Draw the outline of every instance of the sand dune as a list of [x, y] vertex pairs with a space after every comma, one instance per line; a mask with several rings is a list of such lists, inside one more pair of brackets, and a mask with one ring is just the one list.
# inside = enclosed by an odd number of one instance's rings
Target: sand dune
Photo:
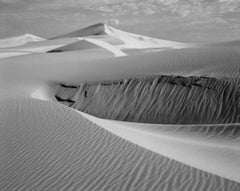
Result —
[[[33, 54], [34, 53], [45, 53], [51, 50], [56, 49], [63, 46], [79, 41], [78, 38], [64, 38], [66, 39], [49, 40], [34, 42], [29, 42], [29, 43], [17, 46], [5, 48], [6, 49], [0, 49], [1, 52], [5, 51], [6, 52], [28, 52]], [[15, 56], [14, 54], [13, 56]], [[8, 57], [10, 57], [9, 55]]]
[[32, 82], [37, 81], [45, 81], [69, 83], [76, 84], [90, 82], [96, 82], [116, 80], [138, 77], [146, 76], [154, 74], [169, 75], [196, 76], [229, 77], [239, 77], [239, 65], [240, 53], [236, 50], [220, 48], [190, 48], [188, 49], [172, 50], [149, 53], [138, 55], [133, 55], [121, 57], [113, 57], [111, 53], [102, 49], [98, 52], [95, 52], [91, 49], [84, 51], [72, 51], [55, 54], [34, 54], [0, 59], [0, 76], [1, 82], [7, 81], [9, 83], [13, 82], [16, 83], [23, 81], [28, 81]]
[[88, 27], [72, 32], [65, 34], [50, 38], [53, 39], [61, 38], [72, 37], [80, 37], [96, 35], [105, 35], [106, 33], [104, 29], [105, 29], [105, 25], [101, 23], [97, 23], [99, 24], [92, 25]]
[[[119, 48], [124, 49], [130, 49], [135, 48], [135, 49], [156, 48], [164, 48], [168, 47], [175, 48], [183, 48], [195, 46], [196, 45], [190, 44], [177, 42], [159, 39], [157, 39], [145, 36], [127, 32], [119, 30], [110, 26], [105, 24], [99, 23], [100, 24], [93, 25], [77, 31], [63, 35], [55, 37], [52, 39], [71, 37], [73, 37], [100, 36], [101, 40], [105, 40], [105, 38], [102, 39], [101, 36], [108, 36], [121, 41], [122, 43], [118, 44]], [[117, 42], [114, 39], [113, 42]]]
[[127, 190], [170, 191], [174, 190], [185, 191], [189, 190], [208, 191], [240, 191], [239, 135], [240, 120], [239, 107], [239, 66], [240, 54], [238, 42], [228, 42], [209, 44], [189, 44], [152, 38], [119, 30], [104, 24], [98, 24], [47, 40], [33, 35], [26, 35], [0, 40], [0, 191], [14, 190]]
[[98, 46], [88, 41], [84, 40], [79, 40], [79, 41], [68, 44], [64, 46], [62, 46], [58, 48], [48, 51], [49, 53], [64, 52], [69, 51], [84, 50], [89, 49], [98, 48]]
[[0, 48], [0, 59], [3, 58], [11, 57], [23, 55], [31, 54], [34, 53], [29, 51], [25, 51], [11, 50], [1, 50]]
[[0, 189], [4, 191], [9, 190], [114, 190], [209, 190], [236, 191], [240, 189], [239, 184], [235, 182], [196, 169], [167, 158], [144, 149], [109, 133], [80, 116], [77, 112], [55, 103], [25, 98], [10, 98], [0, 101], [1, 114], [0, 134], [1, 138], [0, 151], [0, 160], [2, 165], [0, 165]]
[[[59, 102], [81, 111], [86, 112], [81, 114], [98, 125], [117, 135], [141, 146], [163, 155], [192, 166], [239, 182], [240, 180], [238, 165], [240, 140], [240, 130], [238, 105], [239, 101], [239, 84], [238, 80], [230, 79], [221, 79], [205, 77], [189, 77], [189, 78], [177, 76], [156, 76], [140, 79], [131, 79], [123, 81], [118, 81], [106, 82], [98, 84], [83, 84], [79, 86], [59, 85], [57, 91], [56, 97]], [[104, 118], [116, 119], [120, 121], [111, 121], [98, 118], [85, 114], [86, 113]], [[121, 120], [140, 122], [144, 122], [148, 124], [120, 122]], [[158, 125], [164, 123], [170, 123], [170, 125]], [[190, 123], [192, 125], [180, 125], [180, 124]], [[149, 123], [157, 123], [156, 126]]]
[[89, 42], [94, 43], [92, 44], [98, 45], [98, 46], [110, 51], [117, 57], [122, 56], [126, 56], [127, 54], [121, 51], [121, 50], [110, 44], [101, 40], [89, 38], [79, 38], [81, 41], [81, 39], [86, 40]]
[[42, 38], [31, 34], [26, 34], [24, 35], [9, 38], [1, 39], [0, 40], [0, 48], [6, 48], [18, 46], [29, 43], [30, 42], [41, 41], [46, 40]]
[[240, 131], [239, 129], [240, 125], [239, 123], [234, 124], [210, 125], [189, 125], [185, 126], [177, 125], [170, 125], [166, 126], [162, 125], [157, 125], [134, 123], [129, 123], [117, 121], [105, 120], [93, 117], [84, 113], [80, 113], [84, 116], [96, 124], [113, 133], [132, 142], [165, 156], [203, 170], [240, 182], [239, 170], [240, 172], [239, 161]]
[[235, 103], [240, 103], [240, 83], [238, 79], [201, 77], [162, 76], [151, 76], [151, 77], [136, 79], [129, 79], [118, 81], [112, 81], [94, 84], [81, 84], [75, 87], [59, 85], [56, 93], [56, 97], [60, 102], [80, 111], [103, 118], [126, 121], [165, 124], [211, 124], [234, 123], [240, 122], [240, 115], [239, 106]]

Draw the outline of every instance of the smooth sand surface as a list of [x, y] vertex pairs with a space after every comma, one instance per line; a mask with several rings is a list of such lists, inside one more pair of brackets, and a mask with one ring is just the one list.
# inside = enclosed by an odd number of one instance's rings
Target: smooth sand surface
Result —
[[[138, 55], [134, 55], [118, 57], [109, 56], [109, 50], [104, 50], [96, 52], [91, 49], [84, 51], [72, 51], [55, 54], [51, 53], [47, 54], [33, 54], [0, 59], [0, 84], [5, 81], [8, 83], [17, 83], [25, 80], [30, 82], [39, 81], [63, 82], [77, 84], [87, 82], [97, 82], [124, 79], [142, 76], [147, 76], [153, 74], [190, 76], [194, 76], [231, 77], [239, 77], [239, 68], [240, 52], [232, 49], [216, 48], [188, 48], [190, 49], [171, 50], [149, 53]], [[103, 51], [107, 51], [103, 55]]]
[[240, 189], [240, 184], [208, 173], [188, 166], [149, 151], [116, 136], [99, 127], [83, 117], [79, 113], [53, 102], [44, 101], [7, 95], [7, 93], [0, 93], [4, 99], [0, 101], [1, 114], [0, 117], [0, 169], [0, 190], [11, 190], [92, 190], [166, 190], [211, 190], [236, 191]]
[[28, 51], [24, 51], [20, 50], [22, 51], [14, 50], [1, 50], [0, 48], [0, 59], [3, 58], [12, 57], [17, 56], [31, 54], [35, 52]]
[[14, 47], [29, 43], [30, 42], [42, 41], [46, 40], [42, 38], [31, 34], [24, 34], [26, 35], [22, 35], [8, 38], [2, 39], [0, 39], [0, 48], [5, 48]]

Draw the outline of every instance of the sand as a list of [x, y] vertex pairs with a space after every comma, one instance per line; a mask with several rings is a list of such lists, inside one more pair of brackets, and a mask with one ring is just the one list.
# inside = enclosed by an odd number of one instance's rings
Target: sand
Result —
[[239, 123], [230, 124], [196, 125], [159, 125], [135, 123], [123, 122], [100, 119], [83, 113], [80, 113], [84, 116], [105, 129], [117, 135], [143, 147], [170, 158], [205, 171], [239, 182], [240, 181], [239, 172], [240, 171], [238, 158], [240, 157], [239, 150], [240, 141], [239, 136]]
[[175, 190], [184, 191], [188, 190], [207, 191], [240, 191], [239, 160], [239, 66], [240, 54], [237, 41], [212, 44], [190, 44], [153, 38], [121, 31], [105, 24], [98, 24], [77, 31], [49, 39], [45, 39], [29, 34], [0, 40], [0, 191], [19, 190], [125, 190], [170, 191]]
[[135, 78], [117, 81], [111, 81], [99, 83], [80, 84], [77, 86], [70, 86], [61, 84], [57, 84], [56, 97], [58, 101], [80, 111], [102, 118], [125, 121], [151, 123], [164, 124], [212, 124], [235, 123], [240, 122], [240, 113], [238, 103], [240, 102], [239, 98], [240, 84], [238, 79], [232, 78], [194, 77], [168, 76], [151, 76], [143, 78]]
[[154, 153], [138, 146], [114, 135], [101, 128], [83, 117], [75, 111], [56, 103], [26, 98], [14, 98], [10, 97], [0, 101], [1, 115], [0, 136], [1, 134], [0, 153], [1, 168], [0, 173], [0, 190], [92, 190], [185, 190], [240, 190], [240, 185], [237, 183], [188, 166]]
[[37, 35], [28, 34], [24, 34], [26, 35], [22, 35], [8, 38], [2, 39], [0, 39], [0, 48], [5, 48], [14, 47], [26, 44], [30, 42], [38, 42], [43, 41], [46, 39], [36, 36]]

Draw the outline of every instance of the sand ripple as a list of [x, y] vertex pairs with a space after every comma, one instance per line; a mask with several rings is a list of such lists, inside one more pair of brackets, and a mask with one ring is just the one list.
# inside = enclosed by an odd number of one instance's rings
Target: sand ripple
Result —
[[214, 124], [233, 123], [240, 122], [240, 84], [238, 78], [224, 78], [202, 77], [161, 76], [153, 76], [145, 78], [133, 78], [125, 80], [114, 81], [110, 81], [103, 83], [96, 83], [82, 84], [78, 86], [59, 84], [56, 96], [58, 101], [71, 107], [98, 117], [126, 121], [151, 123], [166, 124]]
[[236, 191], [240, 189], [240, 184], [196, 169], [167, 158], [144, 149], [109, 133], [82, 117], [76, 112], [63, 106], [51, 102], [22, 98], [6, 99], [0, 101], [1, 114], [0, 119], [0, 191], [11, 190], [11, 191], [18, 190], [92, 190], [156, 190], [199, 190], [210, 191], [214, 190], [231, 191]]

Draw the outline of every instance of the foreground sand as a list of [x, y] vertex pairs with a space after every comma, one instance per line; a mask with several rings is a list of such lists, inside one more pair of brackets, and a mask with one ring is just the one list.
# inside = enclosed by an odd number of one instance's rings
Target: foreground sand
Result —
[[[239, 65], [240, 55], [238, 42], [232, 42], [198, 45], [175, 42], [152, 38], [121, 31], [105, 25], [99, 24], [71, 33], [47, 40], [33, 35], [28, 35], [0, 40], [0, 190], [107, 190], [155, 190], [170, 191], [175, 190], [188, 191], [236, 191], [240, 191], [239, 118]], [[79, 111], [86, 112], [104, 118], [131, 121], [127, 122], [97, 118]]]
[[0, 107], [1, 111], [0, 119], [1, 123], [0, 127], [0, 159], [1, 163], [0, 178], [0, 190], [108, 190], [205, 190], [211, 190], [236, 191], [240, 189], [240, 184], [208, 173], [188, 166], [149, 151], [129, 142], [110, 133], [89, 121], [73, 110], [55, 103], [27, 98], [20, 98], [16, 96], [10, 96], [9, 93], [1, 93]]

